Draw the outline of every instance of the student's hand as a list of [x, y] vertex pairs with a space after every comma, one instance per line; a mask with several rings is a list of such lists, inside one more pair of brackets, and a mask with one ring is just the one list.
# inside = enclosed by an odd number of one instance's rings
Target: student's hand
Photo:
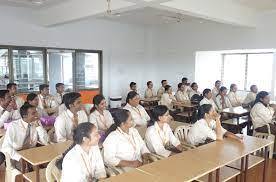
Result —
[[177, 150], [181, 151], [181, 153], [184, 149], [181, 144], [177, 146], [176, 145]]
[[238, 136], [237, 135], [237, 139], [240, 143], [244, 143], [244, 136], [242, 135]]
[[77, 127], [78, 125], [78, 114], [74, 113], [73, 120], [72, 119], [74, 127]]
[[143, 165], [143, 163], [138, 160], [134, 160], [136, 161], [132, 161], [131, 167], [136, 168], [137, 168]]
[[7, 107], [6, 109], [9, 113], [10, 112], [12, 111], [14, 106], [13, 106], [12, 102], [10, 102]]
[[146, 153], [142, 155], [143, 164], [147, 164], [150, 163], [151, 159], [150, 158], [150, 153]]

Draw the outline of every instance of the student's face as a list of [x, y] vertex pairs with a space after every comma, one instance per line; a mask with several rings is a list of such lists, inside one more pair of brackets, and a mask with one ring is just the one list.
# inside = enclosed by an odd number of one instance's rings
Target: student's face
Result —
[[212, 97], [212, 93], [210, 92], [205, 95], [207, 99], [211, 99]]
[[163, 88], [164, 87], [169, 83], [166, 81], [164, 81], [162, 84]]
[[196, 84], [194, 84], [192, 89], [195, 91], [199, 90], [198, 89], [198, 85]]
[[96, 106], [97, 108], [98, 109], [102, 111], [106, 109], [106, 100], [104, 100], [106, 99], [102, 100], [98, 106]]
[[219, 82], [215, 84], [216, 89], [217, 88], [220, 88], [221, 86], [221, 82]]
[[205, 119], [216, 119], [217, 115], [217, 113], [212, 107], [209, 112], [205, 114]]
[[227, 94], [227, 89], [226, 89], [222, 91], [221, 94], [221, 95], [226, 96]]
[[49, 87], [44, 88], [42, 91], [41, 89], [41, 94], [44, 95], [49, 95]]
[[29, 104], [36, 107], [38, 106], [39, 101], [38, 97], [36, 97], [31, 101], [29, 101]]
[[65, 88], [64, 85], [60, 85], [62, 86], [57, 87], [57, 92], [59, 93], [63, 93]]
[[137, 87], [138, 86], [134, 85], [131, 87], [131, 90], [136, 91]]
[[170, 87], [167, 92], [170, 94], [172, 94], [172, 88]]
[[17, 90], [17, 86], [13, 85], [9, 90], [10, 95], [12, 96], [16, 94]]
[[181, 91], [185, 91], [185, 85], [182, 85], [180, 88]]
[[12, 98], [10, 94], [8, 93], [7, 92], [4, 99], [1, 99], [2, 105], [5, 107], [7, 107], [10, 103], [12, 100]]
[[80, 111], [82, 109], [82, 105], [81, 98], [77, 98], [74, 102], [70, 107], [74, 107], [72, 108], [76, 111]]
[[91, 130], [90, 137], [87, 141], [87, 145], [91, 146], [95, 146], [98, 145], [99, 140], [100, 138], [100, 134], [98, 133], [98, 129], [95, 127], [94, 126]]
[[270, 102], [270, 96], [268, 95], [266, 96], [262, 99], [260, 99], [264, 104], [268, 105]]
[[252, 92], [255, 93], [259, 92], [258, 91], [258, 90], [257, 86], [256, 86], [252, 88]]
[[140, 96], [138, 95], [137, 94], [134, 98], [129, 100], [130, 105], [131, 105], [135, 107], [139, 105], [140, 100]]
[[164, 115], [159, 117], [159, 122], [164, 123], [169, 123], [172, 119], [172, 117], [170, 115], [168, 110]]
[[35, 109], [37, 108], [31, 107], [33, 108], [29, 108], [27, 112], [26, 122], [30, 123], [33, 122], [37, 121], [39, 119], [37, 110]]
[[130, 112], [126, 122], [122, 123], [121, 126], [129, 129], [129, 128], [133, 127], [133, 122]]
[[153, 83], [150, 83], [148, 86], [149, 89], [152, 89], [153, 87]]
[[188, 80], [183, 80], [182, 82], [185, 86], [188, 82]]
[[238, 89], [236, 85], [232, 88], [233, 93], [234, 91], [235, 93]]

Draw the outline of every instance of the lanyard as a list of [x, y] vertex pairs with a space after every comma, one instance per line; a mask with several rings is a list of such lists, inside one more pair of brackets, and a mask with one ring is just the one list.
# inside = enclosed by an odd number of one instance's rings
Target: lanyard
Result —
[[135, 107], [132, 107], [135, 112], [142, 118], [142, 115], [139, 109]]
[[162, 130], [161, 129], [158, 125], [156, 122], [155, 127], [162, 142], [164, 146], [168, 143], [168, 139], [167, 139], [164, 131]]
[[[105, 119], [104, 115], [99, 114], [99, 120], [100, 122], [99, 123], [103, 124], [106, 130], [107, 128], [108, 130], [108, 127], [106, 123], [106, 119]], [[98, 117], [97, 120], [98, 122]], [[102, 118], [103, 118], [103, 119], [102, 120]]]
[[127, 134], [122, 131], [120, 127], [117, 128], [117, 129], [128, 141], [132, 146], [135, 152], [137, 148], [136, 147], [135, 141], [133, 136], [131, 133], [131, 139], [128, 135], [127, 137]]

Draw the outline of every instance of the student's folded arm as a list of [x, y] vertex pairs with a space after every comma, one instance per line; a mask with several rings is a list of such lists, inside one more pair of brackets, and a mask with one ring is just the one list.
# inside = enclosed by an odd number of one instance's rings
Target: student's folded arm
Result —
[[9, 119], [10, 113], [11, 112], [5, 111], [4, 112], [0, 117], [0, 127], [3, 127], [5, 122]]
[[49, 139], [47, 131], [42, 127], [44, 126], [39, 125], [41, 126], [36, 127], [36, 128], [38, 135], [39, 140], [43, 145], [47, 145], [49, 143]]
[[159, 136], [155, 133], [151, 132], [152, 133], [148, 133], [147, 139], [149, 143], [150, 142], [156, 154], [164, 157], [169, 157], [171, 155], [171, 151], [170, 151], [166, 149], [165, 148]]
[[55, 124], [54, 123], [56, 138], [57, 136], [57, 142], [65, 142], [67, 140], [66, 135], [67, 137], [66, 133], [66, 130], [65, 126], [64, 121], [61, 120], [63, 119], [57, 118]]
[[170, 127], [169, 135], [170, 141], [172, 144], [172, 145], [176, 147], [181, 144], [181, 143], [178, 138], [176, 138], [171, 129]]

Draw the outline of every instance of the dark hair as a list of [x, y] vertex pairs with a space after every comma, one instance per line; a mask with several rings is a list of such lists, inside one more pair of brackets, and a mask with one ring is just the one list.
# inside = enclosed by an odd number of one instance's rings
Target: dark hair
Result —
[[227, 90], [227, 88], [223, 86], [222, 86], [219, 91], [219, 94], [225, 90]]
[[203, 96], [204, 96], [212, 91], [210, 90], [212, 89], [207, 89], [209, 88], [203, 90]]
[[219, 80], [215, 81], [215, 84], [222, 83], [220, 82], [222, 81]]
[[253, 88], [258, 86], [256, 85], [251, 85], [250, 87], [250, 91], [253, 91]]
[[28, 94], [26, 98], [26, 102], [31, 101], [32, 101], [37, 97], [39, 96], [35, 93], [31, 93], [29, 94]]
[[[265, 91], [260, 91], [257, 95], [255, 100], [254, 105], [258, 103], [258, 102], [262, 102], [260, 103], [265, 104], [260, 100], [263, 99], [267, 96], [270, 94], [269, 93]], [[267, 106], [266, 104], [265, 106]]]
[[28, 113], [28, 109], [32, 108], [36, 108], [35, 107], [27, 103], [25, 103], [20, 109], [20, 114], [23, 119], [25, 115], [26, 116]]
[[212, 105], [210, 104], [204, 104], [200, 106], [198, 110], [198, 118], [199, 120], [204, 118], [205, 114], [210, 112], [211, 108], [212, 110]]
[[6, 94], [9, 93], [9, 90], [0, 90], [0, 98], [5, 99]]
[[183, 84], [184, 83], [179, 83], [178, 85], [178, 89], [180, 89]]
[[147, 84], [148, 87], [152, 82], [153, 81], [148, 81]]
[[112, 113], [112, 116], [114, 120], [114, 124], [111, 125], [109, 129], [108, 129], [106, 133], [106, 137], [112, 132], [116, 130], [121, 124], [126, 122], [130, 115], [130, 111], [129, 111], [125, 109], [118, 109]]
[[95, 126], [95, 125], [89, 122], [84, 122], [86, 123], [80, 123], [73, 131], [73, 144], [63, 153], [61, 158], [56, 161], [56, 167], [60, 170], [62, 170], [62, 166], [63, 160], [66, 155], [74, 146], [78, 144], [82, 144], [83, 142], [83, 138], [85, 137], [90, 138], [91, 131]]
[[184, 77], [182, 78], [182, 82], [188, 81], [188, 78]]
[[105, 97], [103, 95], [97, 94], [99, 95], [94, 96], [93, 101], [93, 106], [90, 111], [90, 113], [94, 112], [96, 110], [96, 106], [97, 106], [102, 102], [100, 101], [105, 100]]
[[162, 84], [168, 80], [162, 80], [161, 83]]
[[58, 83], [55, 85], [56, 89], [61, 86], [64, 86], [64, 83]]
[[129, 100], [134, 98], [135, 96], [140, 95], [138, 93], [134, 91], [130, 91], [127, 95], [126, 102], [129, 103]]
[[148, 123], [147, 127], [149, 127], [153, 125], [154, 125], [155, 122], [159, 121], [159, 117], [162, 116], [169, 110], [167, 106], [163, 105], [158, 105], [154, 107], [152, 113], [152, 117], [150, 121]]
[[76, 92], [69, 92], [71, 93], [67, 93], [63, 96], [63, 100], [65, 105], [67, 109], [70, 109], [70, 105], [74, 103], [77, 99], [81, 97], [81, 94]]
[[235, 84], [231, 84], [230, 87], [230, 91], [232, 91], [235, 86], [238, 86]]
[[7, 85], [7, 89], [11, 89], [13, 86], [17, 86], [17, 84], [15, 83], [8, 83]]
[[47, 84], [43, 84], [39, 85], [39, 91], [41, 91], [46, 88], [49, 88], [49, 85]]
[[192, 88], [198, 83], [194, 82], [191, 84], [191, 88]]
[[167, 85], [163, 88], [165, 88], [165, 92], [169, 90], [171, 87], [170, 85]]
[[130, 85], [130, 87], [132, 87], [136, 85], [136, 83], [135, 82], [131, 82]]

